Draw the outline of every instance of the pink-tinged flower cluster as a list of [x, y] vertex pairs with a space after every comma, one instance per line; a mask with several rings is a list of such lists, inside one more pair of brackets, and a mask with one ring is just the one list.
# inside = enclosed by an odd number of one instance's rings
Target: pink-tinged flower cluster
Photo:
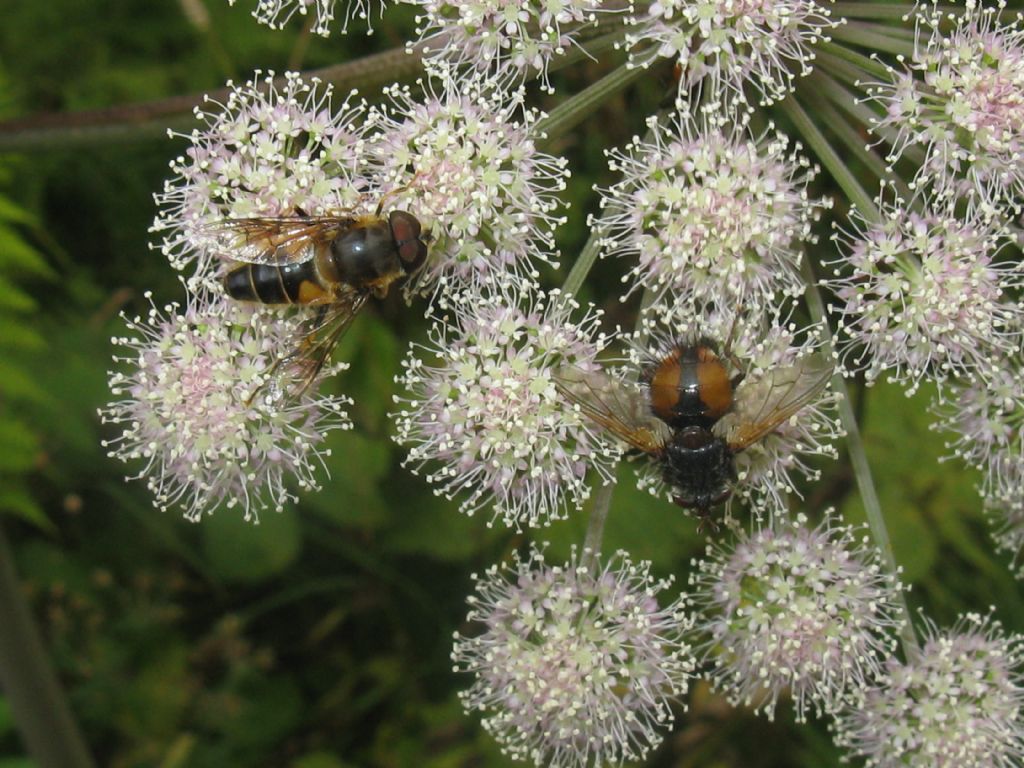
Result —
[[[311, 28], [314, 33], [323, 36], [329, 36], [335, 17], [335, 8], [337, 0], [256, 0], [256, 6], [252, 12], [255, 19], [273, 29], [282, 29], [297, 14], [304, 19], [309, 16], [312, 10]], [[374, 6], [378, 6], [378, 14], [383, 11], [385, 0], [342, 0], [345, 4], [345, 11], [340, 28], [340, 32], [345, 32], [351, 19], [358, 17], [362, 20], [368, 20]], [[234, 5], [237, 0], [229, 0], [230, 5]]]
[[864, 687], [894, 650], [900, 587], [895, 577], [883, 571], [878, 554], [866, 536], [858, 540], [851, 528], [837, 525], [830, 511], [816, 528], [809, 528], [803, 514], [792, 521], [778, 515], [771, 526], [740, 534], [734, 545], [711, 544], [690, 580], [697, 612], [696, 627], [706, 638], [701, 649], [712, 668], [709, 678], [737, 704], [753, 705], [772, 719], [779, 698], [787, 692], [793, 697], [797, 719], [804, 720], [808, 711], [831, 712]]
[[648, 139], [636, 139], [623, 150], [610, 153], [610, 168], [623, 174], [621, 180], [603, 193], [600, 241], [607, 254], [639, 260], [630, 272], [631, 290], [648, 289], [658, 298], [670, 295], [692, 300], [739, 300], [754, 304], [771, 302], [776, 291], [794, 296], [804, 292], [799, 268], [804, 243], [813, 242], [810, 228], [825, 203], [808, 198], [807, 186], [817, 170], [797, 151], [789, 151], [788, 139], [770, 127], [756, 139], [750, 134], [746, 119], [704, 109], [695, 115], [685, 111], [664, 125], [651, 118]]
[[618, 453], [581, 415], [567, 406], [555, 382], [559, 370], [566, 367], [586, 371], [596, 369], [595, 357], [607, 342], [597, 329], [600, 312], [589, 311], [577, 321], [571, 317], [579, 305], [555, 291], [546, 298], [522, 287], [502, 287], [484, 295], [462, 294], [452, 299], [449, 322], [434, 324], [428, 346], [415, 345], [404, 363], [405, 372], [396, 380], [406, 388], [406, 395], [396, 398], [402, 409], [395, 414], [399, 442], [410, 447], [406, 463], [417, 473], [424, 472], [437, 493], [450, 498], [461, 495], [460, 508], [466, 515], [491, 506], [494, 517], [511, 526], [539, 526], [564, 517], [569, 509], [579, 509], [592, 492], [585, 475], [593, 468], [606, 482]]
[[417, 286], [426, 287], [451, 280], [468, 284], [501, 272], [527, 277], [537, 276], [535, 261], [554, 264], [554, 227], [560, 223], [558, 193], [564, 189], [568, 175], [564, 160], [538, 151], [535, 142], [543, 137], [533, 129], [542, 115], [524, 106], [521, 92], [509, 93], [495, 89], [483, 79], [444, 77], [438, 81], [441, 93], [434, 93], [432, 80], [425, 98], [418, 98], [406, 87], [395, 86], [386, 91], [390, 100], [376, 117], [380, 132], [373, 138], [372, 151], [382, 187], [396, 190], [391, 203], [415, 214], [434, 237], [427, 265], [420, 274]]
[[993, 536], [998, 550], [1012, 555], [1012, 564], [1017, 579], [1024, 580], [1024, 507], [1024, 446], [1019, 439], [1012, 446], [993, 455], [986, 468], [985, 480], [982, 489], [985, 495], [985, 508], [993, 526]]
[[100, 411], [103, 422], [121, 426], [122, 434], [104, 443], [112, 456], [126, 462], [143, 462], [143, 468], [131, 479], [144, 479], [154, 495], [154, 505], [162, 511], [179, 504], [188, 519], [196, 521], [220, 508], [242, 507], [245, 519], [258, 519], [258, 512], [270, 508], [280, 511], [285, 503], [296, 498], [287, 485], [292, 480], [303, 490], [317, 489], [316, 471], [330, 451], [323, 443], [329, 430], [350, 428], [345, 398], [307, 394], [285, 400], [259, 396], [272, 381], [273, 365], [279, 354], [294, 344], [294, 324], [269, 310], [248, 308], [223, 300], [211, 302], [196, 299], [184, 311], [173, 305], [162, 312], [153, 306], [146, 319], [137, 318], [127, 324], [133, 335], [112, 340], [127, 353], [114, 359], [129, 370], [110, 374], [111, 393], [122, 398]]
[[[955, 456], [984, 473], [981, 490], [986, 506], [996, 525], [995, 537], [1000, 549], [1012, 552], [1018, 560], [1024, 546], [1024, 372], [1024, 364], [1019, 353], [962, 382], [957, 382], [950, 386], [933, 408], [939, 419], [935, 427], [947, 435], [947, 446]], [[1018, 577], [1024, 577], [1024, 567], [1018, 562]]]
[[[735, 388], [732, 410], [715, 424], [712, 431], [727, 440], [739, 426], [763, 422], [776, 405], [831, 377], [832, 362], [821, 349], [820, 326], [800, 328], [777, 310], [739, 310], [680, 302], [668, 307], [654, 304], [629, 352], [634, 364], [648, 371], [680, 344], [712, 343], [732, 376], [743, 375]], [[821, 385], [798, 412], [735, 456], [737, 478], [729, 505], [738, 499], [751, 505], [755, 512], [783, 508], [786, 494], [797, 493], [796, 477], [815, 481], [821, 472], [813, 466], [814, 457], [837, 455], [833, 442], [842, 434], [834, 410], [835, 397], [827, 385]], [[673, 497], [656, 466], [651, 466], [638, 474], [638, 486], [656, 495]]]
[[402, 0], [419, 8], [417, 33], [426, 48], [425, 55], [429, 61], [473, 69], [481, 74], [494, 76], [504, 84], [519, 84], [535, 73], [539, 74], [543, 88], [553, 92], [546, 73], [553, 58], [563, 55], [573, 45], [581, 29], [596, 24], [598, 12], [607, 12], [600, 0]]
[[980, 216], [960, 217], [941, 210], [915, 214], [899, 203], [882, 206], [882, 220], [870, 223], [857, 213], [852, 220], [853, 231], [842, 237], [845, 256], [833, 264], [833, 276], [823, 281], [839, 299], [830, 309], [839, 317], [841, 355], [846, 371], [863, 371], [869, 383], [884, 374], [891, 381], [904, 382], [912, 393], [926, 377], [942, 381], [958, 374], [970, 374], [1019, 348], [1023, 316], [1021, 302], [1013, 296], [1024, 275], [1015, 263], [998, 258], [1004, 235], [999, 227]]
[[221, 259], [231, 256], [215, 226], [230, 218], [295, 215], [297, 208], [312, 216], [349, 208], [371, 213], [375, 204], [362, 162], [367, 127], [365, 104], [347, 99], [340, 104], [332, 103], [332, 89], [314, 79], [306, 82], [297, 73], [285, 73], [283, 81], [271, 72], [239, 86], [230, 84], [227, 99], [210, 110], [197, 109], [196, 116], [206, 124], [185, 137], [191, 144], [184, 154], [170, 163], [175, 176], [155, 198], [159, 210], [151, 231], [164, 233], [160, 247], [177, 270], [195, 264], [195, 274], [190, 286], [194, 290], [214, 277]]
[[548, 565], [541, 550], [535, 547], [525, 559], [516, 556], [510, 565], [490, 568], [477, 582], [468, 619], [481, 625], [481, 633], [471, 638], [455, 633], [454, 669], [475, 674], [475, 683], [460, 696], [466, 709], [483, 713], [483, 724], [509, 756], [549, 768], [586, 768], [642, 759], [662, 740], [661, 732], [672, 720], [671, 703], [686, 693], [694, 664], [685, 636], [691, 624], [681, 597], [662, 609], [657, 598], [671, 586], [671, 580], [654, 580], [647, 562], [633, 563], [624, 551], [600, 563], [587, 551], [563, 565]]
[[1009, 22], [1003, 0], [985, 7], [974, 0], [967, 0], [965, 7], [945, 14], [937, 8], [925, 8], [919, 21], [918, 38], [907, 70], [891, 72], [891, 81], [875, 85], [870, 94], [885, 110], [874, 131], [892, 146], [889, 160], [895, 163], [911, 148], [923, 149], [925, 156], [917, 181], [933, 183], [940, 194], [967, 199], [972, 206], [985, 208], [1007, 204], [1017, 209], [1024, 189], [1024, 33], [1019, 15]]
[[1024, 720], [1020, 711], [1024, 701], [1024, 678], [1022, 674], [1021, 636], [1005, 634], [998, 620], [968, 613], [950, 629], [941, 631], [929, 623], [927, 640], [916, 657], [905, 663], [890, 657], [877, 684], [837, 719], [837, 742], [855, 755], [865, 758], [868, 768], [1017, 768], [1024, 760]]
[[747, 99], [743, 88], [750, 86], [764, 105], [784, 98], [792, 89], [795, 78], [810, 73], [814, 57], [813, 47], [823, 40], [828, 41], [827, 31], [836, 25], [828, 8], [810, 0], [658, 0], [642, 5], [627, 18], [633, 28], [625, 37], [631, 50], [630, 59], [634, 65], [645, 66], [660, 58], [675, 58], [681, 70], [680, 94], [698, 85], [714, 99]]

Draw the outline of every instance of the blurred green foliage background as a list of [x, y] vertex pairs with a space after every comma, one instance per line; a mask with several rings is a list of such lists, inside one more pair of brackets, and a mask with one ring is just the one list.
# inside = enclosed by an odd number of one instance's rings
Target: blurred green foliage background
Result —
[[[323, 490], [281, 514], [266, 513], [257, 527], [226, 510], [196, 525], [154, 510], [144, 486], [124, 483], [126, 468], [105, 456], [97, 408], [107, 402], [112, 335], [123, 332], [119, 312], [144, 312], [143, 291], [152, 290], [158, 305], [183, 296], [163, 256], [148, 249], [153, 198], [184, 142], [132, 129], [102, 142], [43, 141], [28, 151], [0, 153], [0, 511], [35, 618], [98, 765], [116, 768], [266, 766], [293, 768], [502, 766], [508, 764], [474, 718], [463, 716], [455, 692], [468, 684], [449, 668], [451, 634], [464, 624], [470, 577], [524, 543], [526, 537], [462, 516], [399, 465], [403, 453], [390, 441], [387, 411], [405, 344], [426, 334], [421, 304], [408, 309], [396, 296], [364, 313], [338, 352], [353, 365], [333, 385], [355, 398], [355, 431], [331, 435], [330, 475]], [[223, 0], [53, 0], [6, 4], [0, 32], [0, 119], [106, 107], [216, 89], [258, 69], [317, 68], [404, 44], [415, 28], [408, 9], [390, 10], [372, 36], [312, 38], [296, 24], [278, 33], [255, 24], [244, 1], [232, 10]], [[1002, 556], [995, 556], [973, 486], [977, 478], [953, 462], [940, 465], [941, 441], [927, 431], [926, 392], [909, 401], [898, 391], [882, 385], [859, 397], [869, 453], [912, 603], [943, 624], [960, 612], [994, 605], [1009, 629], [1024, 630], [1024, 602]], [[839, 765], [824, 722], [796, 727], [784, 706], [775, 724], [735, 709], [699, 683], [652, 765], [762, 768]], [[605, 105], [601, 114], [551, 148], [571, 158], [570, 220], [559, 236], [564, 261], [570, 265], [587, 234], [586, 213], [594, 209], [593, 184], [610, 182], [601, 149], [623, 144], [658, 106], [667, 75], [654, 70], [647, 82]], [[605, 544], [653, 561], [656, 575], [674, 574], [681, 589], [705, 541], [676, 508], [634, 491], [627, 467], [621, 470]], [[825, 464], [823, 480], [806, 491], [811, 515], [835, 504], [853, 521], [862, 520], [847, 463]], [[609, 324], [631, 324], [634, 306], [617, 301], [621, 265], [601, 262], [590, 276], [584, 297], [605, 307]], [[8, 706], [0, 699], [0, 768], [30, 767]], [[608, 70], [614, 54], [558, 74], [558, 94], [574, 92]], [[584, 514], [537, 534], [560, 556], [583, 538]]]

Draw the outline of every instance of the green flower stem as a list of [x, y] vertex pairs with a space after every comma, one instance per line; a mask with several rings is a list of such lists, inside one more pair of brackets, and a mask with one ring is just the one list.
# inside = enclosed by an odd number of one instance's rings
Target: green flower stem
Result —
[[829, 100], [835, 96], [831, 89], [845, 90], [836, 81], [818, 72], [814, 72], [801, 85], [800, 96], [813, 105], [813, 112], [823, 124], [828, 126], [837, 139], [846, 147], [856, 160], [864, 164], [875, 177], [894, 187], [902, 199], [911, 199], [912, 193], [901, 178], [890, 178], [886, 161], [866, 141], [863, 134], [850, 120], [843, 116]]
[[872, 77], [880, 81], [888, 81], [891, 77], [889, 68], [879, 60], [862, 54], [847, 47], [828, 42], [821, 42], [818, 47], [816, 61], [819, 69], [835, 70], [837, 74], [852, 84], [860, 83], [867, 77]]
[[880, 19], [901, 20], [914, 10], [914, 4], [859, 2], [836, 2], [829, 7], [834, 17], [843, 18], [859, 18]]
[[[612, 480], [598, 490], [588, 521], [584, 544], [585, 549], [590, 549], [595, 562], [600, 552], [605, 523], [609, 512], [615, 485], [617, 481], [616, 474], [621, 463], [617, 463], [612, 470]], [[649, 289], [645, 289], [641, 299], [641, 305], [634, 331], [635, 344], [645, 345], [648, 337], [648, 330], [642, 325], [641, 320], [643, 313], [655, 300], [655, 294]]]
[[[619, 466], [617, 463], [612, 470], [613, 479], [597, 490], [589, 517], [584, 540], [584, 548], [589, 549], [591, 562], [596, 564], [599, 556], [605, 524], [610, 508], [616, 482], [614, 478]], [[600, 221], [593, 225], [591, 233], [580, 254], [563, 284], [562, 291], [576, 296], [600, 251], [599, 243], [601, 228]], [[642, 328], [641, 323], [642, 311], [653, 301], [653, 295], [649, 289], [644, 291], [641, 301], [641, 314], [637, 319], [636, 329], [639, 333]], [[652, 136], [653, 131], [649, 130], [644, 138], [649, 141]]]
[[871, 196], [867, 193], [847, 166], [795, 98], [791, 97], [782, 102], [781, 108], [790, 118], [809, 146], [849, 198], [857, 207], [865, 218], [870, 221], [880, 221], [880, 215]]
[[592, 562], [596, 563], [599, 559], [602, 543], [605, 524], [609, 513], [614, 492], [617, 481], [615, 474], [619, 465], [615, 465], [612, 477], [609, 481], [598, 488], [594, 496], [593, 505], [588, 520], [584, 541], [584, 550], [589, 550], [589, 557]]
[[[845, 381], [837, 371], [833, 379], [833, 389], [839, 396], [838, 408], [841, 423], [846, 432], [847, 445], [871, 533], [887, 567], [895, 576], [898, 572], [889, 537]], [[856, 204], [865, 218], [876, 222], [880, 215], [873, 201], [794, 97], [783, 101], [782, 106], [812, 149], [850, 199]], [[830, 349], [834, 348], [824, 306], [809, 259], [804, 258], [802, 267], [806, 283], [806, 296], [813, 319], [822, 325]], [[901, 592], [900, 603], [903, 623], [901, 638], [906, 658], [912, 658], [917, 645], [910, 613], [905, 598]]]
[[813, 112], [831, 131], [854, 157], [853, 159], [862, 163], [877, 178], [881, 180], [887, 178], [887, 166], [884, 159], [871, 149], [865, 142], [863, 135], [828, 102], [808, 89], [808, 99], [813, 102]]
[[[890, 127], [875, 127], [879, 115], [857, 98], [855, 94], [824, 72], [818, 71], [811, 74], [808, 79], [819, 84], [818, 94], [822, 94], [838, 108], [845, 112], [871, 131], [890, 146], [896, 142], [896, 131]], [[910, 145], [903, 148], [902, 155], [916, 166], [922, 165], [925, 159], [925, 152], [920, 145]], [[898, 185], [903, 185], [901, 180]]]
[[914, 41], [913, 36], [905, 37], [900, 30], [882, 25], [857, 22], [850, 22], [839, 26], [829, 31], [829, 35], [832, 39], [846, 42], [882, 52], [909, 57], [913, 55], [914, 49]]
[[586, 36], [581, 34], [580, 38], [575, 42], [579, 43], [570, 47], [566, 54], [553, 58], [548, 67], [548, 72], [554, 72], [560, 70], [584, 60], [595, 60], [598, 54], [611, 50], [625, 37], [625, 27], [619, 23], [619, 28], [612, 32], [603, 34]]
[[[176, 96], [152, 101], [77, 112], [35, 115], [0, 123], [0, 152], [23, 152], [81, 148], [153, 140], [166, 136], [168, 128], [184, 131], [194, 125], [193, 110], [208, 99], [224, 102], [230, 89], [222, 88], [212, 92]], [[409, 54], [403, 46], [345, 63], [303, 73], [306, 78], [317, 77], [345, 92], [353, 88], [374, 88], [396, 80], [409, 79], [421, 70], [422, 49], [418, 46]], [[276, 84], [284, 85], [283, 76]]]
[[22, 735], [26, 749], [37, 768], [90, 768], [94, 765], [46, 653], [46, 648], [32, 617], [13, 566], [13, 555], [5, 535], [0, 528], [0, 683]]
[[[899, 571], [865, 451], [845, 380], [837, 370], [832, 379], [833, 391], [839, 396], [838, 409], [841, 423], [846, 433], [846, 444], [871, 534], [886, 567], [891, 574], [898, 577]], [[823, 327], [829, 350], [834, 349], [834, 341], [828, 324], [824, 305], [810, 261], [806, 257], [801, 265], [806, 284], [805, 294], [813, 320]], [[905, 658], [909, 660], [915, 658], [918, 646], [911, 615], [905, 594], [902, 590], [899, 596], [899, 607], [902, 623], [900, 638]]]
[[[224, 102], [229, 92], [226, 87], [214, 91], [183, 95], [134, 104], [74, 112], [33, 115], [0, 123], [0, 152], [29, 152], [80, 148], [160, 140], [166, 137], [168, 129], [183, 133], [194, 126], [193, 110], [208, 98]], [[396, 81], [409, 80], [422, 71], [423, 45], [419, 44], [409, 52], [404, 45], [341, 64], [303, 73], [304, 77], [317, 77], [344, 92], [354, 88], [371, 89]], [[555, 60], [549, 70], [553, 71], [610, 49], [623, 38], [622, 29], [584, 37], [563, 56]]]
[[[592, 565], [596, 565], [599, 557], [605, 524], [610, 508], [616, 482], [615, 475], [620, 465], [616, 464], [611, 470], [612, 479], [597, 489], [588, 519], [584, 542], [584, 550], [590, 550], [589, 560]], [[562, 286], [563, 291], [575, 296], [582, 286], [600, 251], [599, 240], [600, 227], [595, 225], [589, 237]]]
[[577, 295], [584, 282], [600, 251], [599, 241], [600, 237], [599, 228], [595, 226], [563, 284], [562, 290], [573, 295]]
[[559, 137], [575, 127], [597, 110], [610, 96], [624, 89], [637, 80], [648, 75], [647, 70], [642, 67], [631, 67], [627, 64], [622, 64], [610, 73], [593, 84], [561, 103], [535, 125], [535, 129], [538, 134], [543, 134], [549, 142], [555, 138]]

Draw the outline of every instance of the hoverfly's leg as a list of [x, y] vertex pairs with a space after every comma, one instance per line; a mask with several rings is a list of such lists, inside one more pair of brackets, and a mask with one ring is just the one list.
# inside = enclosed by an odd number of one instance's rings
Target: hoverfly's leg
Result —
[[330, 358], [331, 353], [337, 344], [340, 337], [348, 329], [348, 318], [334, 318], [334, 326], [326, 336], [318, 340], [313, 346], [316, 350], [312, 364], [305, 373], [305, 377], [301, 386], [295, 393], [296, 397], [302, 397], [318, 377]]
[[308, 322], [308, 328], [311, 330], [303, 340], [302, 344], [303, 350], [312, 345], [316, 332], [323, 326], [331, 305], [326, 304], [321, 304], [315, 305], [315, 314]]
[[308, 212], [298, 205], [292, 207], [298, 217], [307, 219], [311, 217]]
[[745, 306], [742, 302], [738, 303], [726, 338], [723, 347], [723, 354], [735, 368], [737, 372], [729, 381], [734, 390], [741, 383], [746, 376], [746, 372], [743, 367], [742, 363], [732, 350], [740, 315], [743, 313]]
[[[297, 350], [277, 356], [273, 363], [266, 372], [264, 382], [252, 392], [245, 402], [246, 407], [251, 406], [256, 397], [272, 386], [283, 375], [282, 366], [290, 365], [296, 360], [301, 358], [304, 353], [315, 344], [316, 333], [322, 326], [329, 309], [329, 305], [325, 304], [316, 306], [316, 313], [309, 321], [310, 332], [303, 338]], [[315, 378], [315, 374], [307, 378], [298, 394], [301, 395]], [[317, 374], [322, 366], [322, 361], [316, 371]]]
[[712, 517], [708, 511], [703, 511], [698, 515], [697, 533], [700, 534], [713, 535], [718, 533], [719, 529], [719, 525]]
[[407, 183], [389, 190], [382, 195], [374, 214], [379, 217], [382, 213], [384, 207], [385, 201], [398, 195], [414, 187], [421, 174], [417, 171]]
[[267, 371], [265, 381], [253, 391], [245, 401], [246, 408], [251, 407], [257, 396], [267, 389], [270, 383], [275, 380], [278, 374], [278, 370], [286, 358], [279, 356]]

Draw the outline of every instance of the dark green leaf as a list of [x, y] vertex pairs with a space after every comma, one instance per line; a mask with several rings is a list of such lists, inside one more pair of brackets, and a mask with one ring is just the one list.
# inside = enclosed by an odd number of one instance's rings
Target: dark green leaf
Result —
[[260, 515], [258, 525], [242, 521], [242, 512], [237, 509], [219, 509], [214, 515], [203, 518], [200, 524], [204, 551], [214, 572], [228, 582], [259, 582], [283, 572], [297, 558], [301, 544], [301, 536], [295, 510], [287, 509], [281, 513], [266, 511]]

